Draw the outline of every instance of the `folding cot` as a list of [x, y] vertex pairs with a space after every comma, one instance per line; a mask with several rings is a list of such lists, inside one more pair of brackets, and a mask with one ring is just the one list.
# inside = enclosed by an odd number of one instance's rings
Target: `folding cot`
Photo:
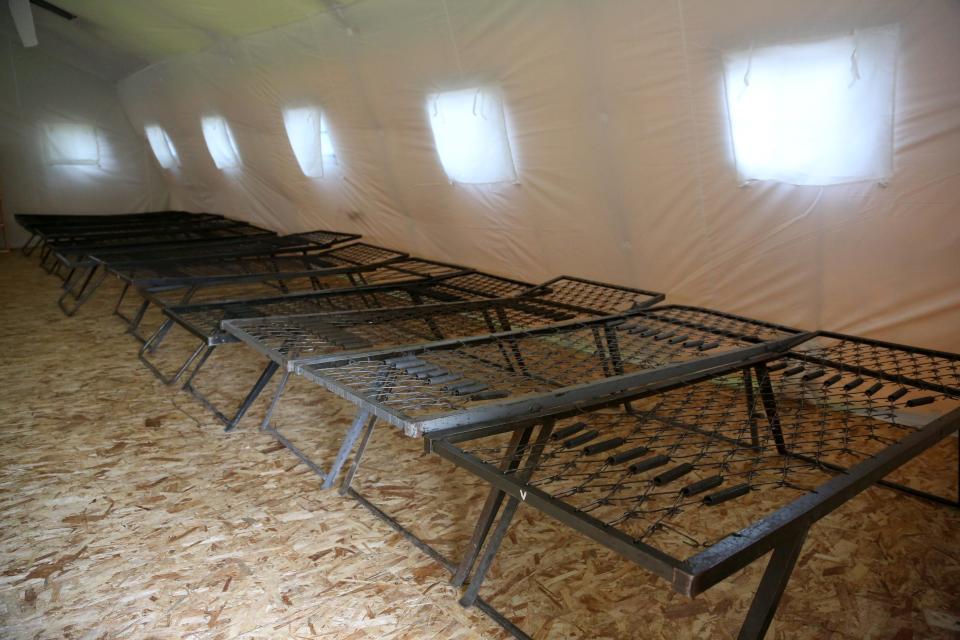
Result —
[[[365, 410], [357, 414], [329, 471], [325, 472], [270, 424], [271, 417], [284, 391], [291, 372], [302, 373], [305, 369], [330, 357], [339, 358], [345, 353], [365, 353], [373, 349], [401, 349], [403, 345], [441, 339], [453, 344], [475, 340], [474, 336], [518, 329], [551, 326], [582, 318], [590, 318], [628, 311], [635, 312], [662, 300], [662, 294], [565, 276], [561, 276], [542, 285], [504, 297], [377, 309], [223, 320], [223, 329], [269, 358], [273, 369], [282, 368], [284, 372], [262, 427], [324, 478], [324, 487], [331, 486], [370, 416]], [[491, 400], [507, 392], [480, 383], [464, 372], [438, 366], [424, 366], [414, 360], [410, 367], [419, 380], [463, 397]], [[497, 368], [511, 367], [520, 355], [508, 346], [479, 359]], [[599, 329], [591, 335], [599, 343], [606, 339]], [[374, 424], [370, 421], [365, 439]]]
[[38, 246], [43, 243], [45, 234], [66, 231], [77, 231], [85, 228], [89, 230], [126, 227], [133, 227], [156, 224], [157, 222], [190, 219], [194, 220], [222, 218], [219, 214], [199, 213], [192, 213], [180, 211], [161, 211], [155, 212], [128, 214], [80, 215], [42, 214], [16, 214], [14, 219], [32, 235], [22, 249], [27, 256]]
[[[752, 363], [739, 363], [648, 387], [630, 389], [605, 398], [588, 391], [586, 401], [531, 418], [519, 416], [474, 428], [453, 428], [428, 434], [429, 448], [492, 484], [490, 498], [456, 577], [461, 581], [467, 576], [485, 539], [489, 537], [462, 602], [471, 604], [521, 502], [530, 505], [669, 581], [675, 590], [691, 597], [703, 592], [770, 551], [774, 551], [738, 636], [743, 639], [764, 637], [811, 525], [960, 427], [960, 356], [824, 332], [811, 337], [786, 352], [770, 353]], [[911, 493], [956, 506], [956, 499], [890, 483]], [[496, 513], [505, 495], [509, 497], [494, 528]]]
[[[828, 333], [808, 333], [699, 308], [669, 305], [616, 316], [470, 338], [314, 357], [295, 364], [294, 371], [360, 407], [349, 437], [367, 424], [342, 488], [453, 570], [455, 585], [470, 579], [462, 604], [492, 608], [478, 599], [479, 588], [519, 504], [524, 501], [668, 580], [683, 594], [695, 596], [772, 549], [774, 553], [741, 632], [741, 638], [762, 638], [773, 615], [809, 525], [960, 427], [960, 356]], [[377, 417], [403, 429], [408, 436], [426, 436], [428, 447], [493, 485], [462, 561], [454, 566], [349, 487]], [[720, 519], [702, 509], [731, 514], [741, 530], [697, 531]], [[759, 498], [775, 490], [791, 503], [773, 510]], [[957, 501], [925, 491], [899, 487], [955, 506]], [[494, 617], [521, 638], [525, 634], [494, 612]], [[690, 557], [682, 556], [692, 543], [706, 548]], [[442, 382], [452, 374], [467, 387]], [[228, 329], [245, 321], [227, 321]]]
[[181, 242], [192, 239], [227, 238], [271, 234], [272, 232], [246, 223], [218, 217], [205, 219], [178, 219], [126, 226], [84, 227], [80, 229], [72, 228], [53, 231], [49, 230], [42, 234], [41, 265], [51, 272], [58, 268], [58, 263], [68, 266], [70, 261], [82, 258], [92, 250], [116, 246], [126, 246], [132, 249], [142, 246]]
[[[409, 259], [382, 267], [384, 280], [391, 271], [396, 276], [388, 282], [256, 298], [243, 298], [165, 307], [163, 311], [167, 318], [142, 346], [139, 356], [146, 366], [166, 384], [175, 384], [196, 361], [183, 387], [217, 417], [228, 431], [234, 429], [278, 369], [278, 363], [269, 359], [250, 391], [243, 397], [238, 407], [229, 417], [196, 388], [195, 382], [201, 369], [218, 347], [240, 343], [233, 335], [220, 329], [222, 319], [268, 317], [273, 315], [355, 309], [388, 308], [432, 303], [493, 298], [507, 291], [515, 292], [530, 289], [532, 285], [469, 270], [457, 266], [417, 259]], [[148, 358], [164, 340], [173, 325], [180, 326], [200, 341], [172, 376], [166, 376]]]
[[[331, 283], [363, 284], [367, 275], [409, 258], [408, 254], [366, 243], [357, 242], [343, 246], [295, 255], [272, 255], [155, 262], [104, 264], [106, 271], [118, 277], [124, 284], [114, 312], [127, 322], [131, 333], [143, 342], [147, 339], [139, 334], [139, 326], [151, 303], [162, 308], [172, 303], [185, 304], [202, 292], [221, 300], [239, 290], [251, 289], [253, 294], [264, 288], [288, 292], [292, 286], [305, 281], [307, 287], [317, 290], [329, 287]], [[143, 300], [133, 317], [123, 315], [121, 307], [130, 288], [137, 291]], [[394, 279], [399, 272], [391, 269]]]
[[[70, 268], [59, 304], [67, 315], [72, 315], [97, 289], [106, 277], [108, 266], [118, 270], [139, 266], [152, 267], [175, 266], [182, 263], [207, 263], [245, 258], [277, 256], [298, 253], [302, 255], [323, 250], [358, 239], [360, 235], [321, 230], [317, 230], [282, 236], [278, 236], [269, 231], [241, 233], [225, 237], [181, 239], [148, 244], [112, 246], [88, 248], [79, 257], [60, 260]], [[73, 307], [66, 306], [69, 299], [73, 299]]]

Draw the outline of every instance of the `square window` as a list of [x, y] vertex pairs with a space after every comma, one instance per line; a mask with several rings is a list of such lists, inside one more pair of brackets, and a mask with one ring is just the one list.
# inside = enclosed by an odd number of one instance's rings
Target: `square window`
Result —
[[474, 88], [428, 95], [427, 111], [436, 146], [444, 170], [451, 182], [479, 184], [516, 181], [516, 172], [511, 152], [506, 126], [502, 98], [497, 90], [488, 88]]
[[892, 175], [892, 141], [898, 31], [896, 27], [885, 27], [856, 32], [850, 35], [821, 41], [775, 46], [724, 54], [724, 75], [729, 121], [737, 171], [742, 180], [771, 180], [800, 185], [829, 185], [870, 179], [885, 180]]
[[179, 158], [175, 146], [164, 129], [158, 125], [147, 125], [145, 130], [149, 144], [159, 164], [166, 169], [172, 169], [179, 166]]
[[218, 116], [202, 117], [202, 130], [205, 142], [211, 156], [217, 168], [222, 170], [241, 167], [240, 155], [230, 127], [224, 118]]
[[93, 126], [80, 124], [64, 123], [47, 125], [44, 129], [44, 137], [46, 154], [48, 163], [52, 165], [99, 165], [100, 157], [97, 131]]

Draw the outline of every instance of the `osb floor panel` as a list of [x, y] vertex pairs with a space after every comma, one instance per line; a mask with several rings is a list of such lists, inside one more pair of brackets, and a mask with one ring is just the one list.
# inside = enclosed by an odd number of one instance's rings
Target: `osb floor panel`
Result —
[[[0, 451], [0, 637], [7, 638], [461, 638], [505, 638], [506, 634], [481, 614], [460, 608], [445, 571], [351, 499], [320, 490], [317, 477], [256, 427], [269, 394], [260, 400], [238, 432], [226, 436], [195, 400], [156, 381], [136, 358], [137, 344], [109, 312], [119, 289], [112, 281], [74, 318], [64, 318], [54, 304], [59, 282], [19, 255], [0, 256], [0, 425], [4, 446]], [[813, 527], [768, 638], [952, 638], [960, 632], [960, 513], [874, 487]], [[734, 638], [762, 571], [762, 560], [692, 601], [668, 590], [666, 583], [530, 509], [521, 509], [481, 594], [536, 638]], [[376, 431], [354, 486], [446, 555], [455, 558], [469, 536], [484, 493], [483, 485], [385, 425]], [[328, 461], [353, 413], [351, 406], [295, 378], [276, 415], [280, 430], [321, 461]], [[244, 346], [223, 347], [196, 383], [220, 402], [236, 402], [263, 364]], [[159, 361], [191, 347], [189, 336], [172, 334]]]

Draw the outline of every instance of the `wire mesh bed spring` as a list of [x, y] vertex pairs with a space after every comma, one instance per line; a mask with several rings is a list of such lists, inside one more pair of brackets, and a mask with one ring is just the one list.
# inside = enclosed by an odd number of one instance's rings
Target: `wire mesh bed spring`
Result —
[[[181, 293], [180, 302], [186, 304], [199, 290], [248, 283], [274, 283], [283, 291], [287, 291], [291, 282], [302, 282], [315, 289], [324, 288], [321, 280], [330, 278], [345, 279], [355, 284], [360, 273], [407, 258], [404, 253], [363, 243], [354, 243], [337, 248], [312, 251], [302, 251], [297, 254], [275, 253], [260, 256], [218, 257], [212, 259], [170, 263], [137, 263], [127, 266], [106, 264], [97, 282], [84, 285], [85, 291], [79, 294], [67, 288], [61, 298], [61, 308], [70, 315], [92, 295], [108, 272], [116, 276], [125, 284], [115, 309], [134, 331], [150, 303], [145, 297], [140, 312], [133, 318], [127, 318], [118, 312], [129, 289], [144, 290], [154, 289]], [[68, 298], [73, 298], [73, 307], [65, 306]]]
[[[604, 293], [604, 285], [570, 278], [559, 278], [513, 298], [469, 300], [440, 304], [397, 306], [374, 310], [367, 309], [349, 312], [260, 317], [225, 321], [225, 329], [284, 367], [305, 363], [313, 356], [352, 350], [381, 348], [460, 337], [467, 337], [525, 328], [533, 328], [583, 317], [591, 317], [648, 306], [662, 298], [657, 294], [609, 286]], [[583, 292], [582, 301], [575, 305], [570, 303], [577, 291]]]
[[211, 220], [198, 222], [184, 222], [153, 227], [147, 227], [79, 237], [59, 238], [47, 238], [41, 256], [41, 266], [51, 273], [59, 273], [61, 269], [73, 270], [79, 267], [87, 267], [93, 264], [91, 254], [115, 251], [144, 252], [166, 247], [239, 239], [275, 237], [271, 232], [245, 223], [227, 220]]
[[[282, 316], [268, 315], [278, 310], [274, 304], [268, 305], [259, 316], [223, 321], [224, 329], [236, 339], [244, 341], [270, 359], [262, 375], [270, 378], [279, 367], [290, 372], [293, 359], [324, 353], [337, 353], [367, 349], [374, 345], [386, 346], [506, 330], [518, 325], [540, 326], [584, 315], [602, 315], [606, 310], [593, 311], [551, 301], [548, 297], [555, 294], [569, 295], [571, 289], [579, 286], [592, 293], [596, 302], [601, 303], [600, 284], [563, 279], [554, 282], [558, 287], [520, 288], [519, 283], [482, 274], [472, 273], [423, 284], [415, 289], [378, 289], [375, 293], [412, 298], [412, 304], [398, 307], [395, 297], [383, 308]], [[610, 306], [634, 307], [659, 301], [659, 295], [612, 286], [605, 302]], [[224, 415], [196, 391], [192, 383], [196, 373], [196, 368], [185, 386], [224, 421]], [[354, 291], [353, 299], [347, 304], [369, 306], [369, 288]], [[504, 287], [524, 294], [513, 298], [490, 298], [489, 294], [503, 291]], [[241, 406], [241, 413], [262, 390], [262, 377]], [[347, 293], [343, 292], [333, 299], [341, 305], [346, 301]], [[311, 301], [323, 300], [333, 297], [317, 295]], [[227, 422], [228, 429], [236, 425], [236, 417]], [[247, 307], [245, 314], [258, 311]], [[278, 395], [285, 385], [285, 376]]]
[[[519, 502], [527, 502], [672, 581], [677, 589], [692, 596], [738, 570], [772, 547], [776, 557], [753, 605], [740, 637], [763, 637], [793, 565], [788, 553], [798, 552], [808, 525], [960, 427], [960, 356], [822, 332], [785, 354], [752, 365], [699, 376], [696, 380], [579, 407], [544, 419], [535, 438], [530, 420], [430, 435], [432, 448], [446, 458], [488, 480], [494, 487], [458, 574], [461, 584], [477, 560], [482, 543], [490, 536], [464, 599], [468, 605], [476, 595]], [[887, 484], [934, 501], [958, 506], [958, 501], [943, 494], [957, 491], [957, 446], [940, 447], [942, 478], [920, 478], [925, 489]], [[495, 530], [490, 534], [503, 490], [511, 497]]]
[[[565, 322], [540, 328], [398, 348], [350, 357], [331, 355], [296, 364], [296, 372], [362, 404], [368, 404], [376, 414], [415, 436], [429, 430], [526, 412], [531, 407], [590, 399], [590, 383], [609, 378], [622, 378], [663, 367], [685, 363], [695, 370], [697, 361], [726, 356], [735, 360], [748, 345], [773, 343], [799, 335], [793, 330], [694, 307], [664, 306], [637, 312], [631, 317]], [[422, 372], [434, 370], [447, 372], [425, 377]], [[557, 391], [577, 387], [577, 391]]]
[[[174, 384], [193, 366], [183, 388], [189, 392], [230, 429], [235, 427], [276, 371], [277, 363], [270, 361], [234, 413], [229, 417], [196, 388], [195, 382], [198, 374], [218, 346], [236, 342], [236, 338], [220, 329], [220, 322], [229, 316], [248, 317], [263, 317], [285, 312], [333, 312], [351, 309], [388, 308], [410, 305], [476, 299], [487, 299], [505, 290], [526, 291], [533, 286], [486, 274], [471, 272], [452, 265], [415, 259], [407, 259], [384, 267], [376, 271], [396, 271], [394, 276], [381, 278], [386, 284], [365, 285], [355, 288], [341, 288], [256, 299], [231, 300], [165, 308], [168, 318], [144, 344], [140, 351], [140, 359], [166, 384]], [[148, 358], [165, 338], [173, 324], [178, 324], [200, 338], [200, 342], [172, 376], [167, 376]], [[399, 284], [388, 281], [398, 279]]]
[[24, 214], [16, 214], [14, 219], [32, 235], [23, 248], [23, 253], [28, 256], [39, 246], [43, 245], [47, 237], [65, 233], [96, 232], [103, 230], [116, 230], [122, 228], [139, 228], [156, 225], [160, 222], [202, 221], [223, 218], [220, 214], [198, 213], [190, 213], [179, 211], [163, 211], [138, 214], [93, 215]]

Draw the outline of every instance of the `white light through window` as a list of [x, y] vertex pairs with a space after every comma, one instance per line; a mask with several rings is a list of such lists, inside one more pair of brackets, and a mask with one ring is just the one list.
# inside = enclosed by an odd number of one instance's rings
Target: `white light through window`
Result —
[[44, 139], [47, 158], [48, 163], [52, 165], [98, 165], [100, 158], [97, 131], [93, 126], [68, 123], [48, 124], [44, 129]]
[[304, 175], [310, 177], [323, 177], [323, 144], [321, 124], [321, 115], [319, 109], [313, 107], [287, 108], [283, 113], [284, 123], [287, 135], [295, 156]]
[[335, 147], [330, 132], [327, 119], [325, 114], [321, 111], [320, 116], [320, 123], [321, 151], [323, 158], [333, 164], [337, 164], [337, 157]]
[[218, 169], [238, 168], [241, 164], [240, 155], [230, 127], [224, 118], [217, 116], [202, 117], [202, 131], [206, 145], [215, 164]]
[[145, 130], [150, 146], [159, 164], [166, 169], [172, 169], [179, 166], [179, 158], [175, 146], [164, 129], [158, 125], [147, 125]]
[[892, 172], [892, 133], [898, 33], [896, 26], [861, 31], [847, 36], [816, 42], [775, 46], [726, 54], [724, 58], [726, 93], [737, 170], [742, 180], [773, 180], [800, 185], [828, 185], [868, 179], [887, 180]]
[[449, 179], [454, 182], [479, 184], [516, 181], [516, 174], [507, 133], [502, 100], [498, 92], [492, 89], [475, 88], [429, 95], [426, 106], [437, 150], [443, 167]]

